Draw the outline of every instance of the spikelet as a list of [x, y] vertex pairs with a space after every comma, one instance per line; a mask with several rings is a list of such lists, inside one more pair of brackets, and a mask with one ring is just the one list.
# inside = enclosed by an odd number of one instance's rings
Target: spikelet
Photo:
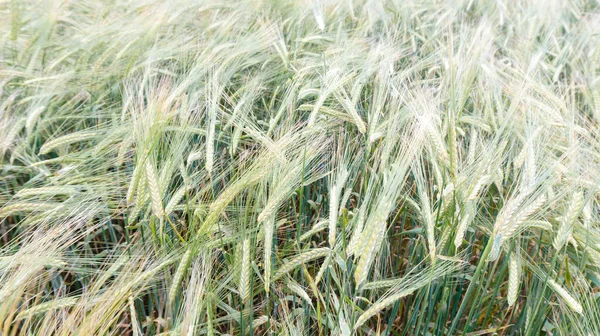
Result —
[[207, 335], [211, 336], [214, 335], [214, 330], [213, 321], [214, 317], [212, 307], [212, 301], [210, 298], [207, 300], [206, 307], [206, 313], [207, 317], [206, 322], [207, 326], [206, 327], [207, 331]]
[[471, 138], [469, 142], [469, 146], [467, 156], [467, 161], [470, 165], [471, 164], [475, 162], [475, 153], [477, 149], [477, 143], [478, 133], [477, 131], [474, 127], [471, 132]]
[[427, 134], [430, 140], [433, 147], [439, 158], [444, 164], [448, 166], [451, 164], [449, 154], [448, 154], [444, 145], [443, 140], [438, 133], [433, 131], [432, 127], [427, 127]]
[[583, 315], [583, 308], [579, 301], [569, 294], [567, 290], [560, 285], [553, 279], [549, 279], [548, 284], [566, 303], [572, 310], [582, 315]]
[[294, 293], [300, 297], [304, 300], [310, 305], [312, 306], [312, 302], [307, 292], [300, 286], [296, 283], [290, 281], [288, 284], [288, 288]]
[[271, 266], [273, 243], [273, 237], [275, 225], [275, 216], [271, 216], [263, 222], [264, 234], [264, 275], [265, 289], [266, 293], [269, 293], [270, 289], [272, 266]]
[[528, 218], [542, 208], [547, 199], [546, 195], [542, 195], [533, 202], [525, 208], [519, 212], [514, 215], [510, 220], [510, 224], [506, 226], [505, 230], [502, 233], [503, 237], [503, 241], [513, 236], [515, 232], [517, 232], [525, 227], [523, 225]]
[[451, 109], [448, 114], [448, 139], [450, 167], [451, 176], [455, 181], [458, 169], [457, 147], [456, 142], [456, 129], [455, 112]]
[[183, 255], [174, 276], [173, 277], [173, 281], [170, 288], [168, 296], [169, 302], [174, 304], [176, 296], [180, 287], [183, 278], [187, 269], [189, 262], [191, 258], [191, 251], [189, 248]]
[[185, 194], [186, 190], [186, 186], [182, 186], [175, 192], [165, 208], [165, 215], [168, 216], [173, 212], [175, 208], [179, 203]]
[[9, 131], [4, 135], [0, 135], [0, 154], [4, 155], [8, 149], [12, 146], [14, 141], [22, 130], [26, 122], [22, 119], [13, 120], [14, 124], [11, 120], [11, 126]]
[[509, 260], [509, 269], [508, 292], [508, 301], [509, 307], [513, 306], [517, 299], [518, 294], [520, 285], [521, 277], [521, 258], [520, 253], [518, 248], [515, 248], [511, 254]]
[[187, 158], [187, 164], [189, 165], [194, 162], [200, 159], [204, 154], [204, 150], [202, 149], [199, 150], [194, 152], [190, 152]]
[[475, 207], [473, 202], [467, 202], [463, 211], [460, 215], [459, 223], [455, 237], [454, 244], [457, 249], [461, 246], [466, 232], [470, 224], [474, 217], [475, 211]]
[[[377, 202], [375, 206], [372, 210], [360, 235], [359, 240], [354, 247], [354, 253], [359, 255], [360, 259], [357, 264], [354, 275], [356, 285], [359, 286], [366, 280], [368, 273], [384, 239], [387, 226], [387, 219], [394, 207], [400, 191], [405, 180], [409, 160], [405, 159], [411, 155], [409, 155], [391, 165], [387, 171], [383, 175], [383, 187], [377, 198]], [[365, 208], [367, 203], [365, 201]]]
[[357, 246], [358, 250], [354, 251], [358, 254], [360, 253], [360, 259], [357, 264], [354, 275], [356, 286], [360, 286], [366, 279], [372, 263], [379, 248], [385, 232], [386, 223], [384, 218], [378, 218], [371, 227], [367, 227], [362, 233], [361, 244]]
[[138, 190], [138, 185], [141, 178], [144, 173], [144, 169], [141, 168], [141, 165], [137, 164], [134, 169], [127, 193], [126, 198], [127, 203], [130, 204], [132, 201], [136, 193], [137, 188]]
[[329, 216], [329, 233], [328, 238], [330, 246], [333, 250], [335, 244], [337, 224], [338, 210], [339, 204], [339, 200], [343, 186], [345, 183], [348, 173], [346, 169], [342, 168], [341, 172], [338, 175], [337, 180], [334, 185], [330, 189]]
[[17, 198], [32, 196], [43, 196], [66, 195], [72, 195], [78, 192], [77, 188], [70, 186], [45, 186], [47, 187], [31, 188], [22, 189], [14, 196]]
[[504, 189], [503, 187], [504, 173], [502, 169], [503, 168], [499, 168], [495, 171], [497, 172], [493, 175], [494, 183], [497, 189], [502, 193]]
[[[138, 183], [138, 189], [134, 207], [131, 212], [127, 221], [131, 222], [135, 221], [140, 213], [146, 206], [149, 200], [149, 196], [147, 192], [146, 183]], [[145, 172], [143, 175], [145, 176]]]
[[412, 294], [416, 289], [402, 291], [398, 293], [381, 300], [374, 304], [368, 309], [363, 312], [359, 317], [356, 322], [354, 326], [354, 330], [356, 330], [360, 327], [369, 319], [373, 316], [377, 314], [382, 310], [388, 306], [392, 304], [398, 300], [408, 295]]
[[451, 202], [454, 198], [453, 194], [455, 189], [455, 187], [453, 183], [449, 183], [442, 191], [441, 195], [439, 195], [438, 200], [442, 202], [441, 205], [440, 211], [441, 213], [445, 212], [445, 211], [451, 203]]
[[331, 254], [327, 256], [326, 256], [316, 276], [315, 277], [315, 283], [318, 284], [321, 280], [324, 275], [326, 270], [330, 267], [331, 259], [332, 259], [332, 255]]
[[302, 167], [299, 166], [294, 168], [283, 176], [281, 180], [279, 180], [274, 188], [274, 193], [269, 198], [266, 204], [256, 220], [260, 223], [270, 216], [274, 216], [276, 212], [281, 205], [293, 190], [295, 185], [300, 179], [300, 175]]
[[592, 210], [591, 203], [588, 202], [582, 209], [582, 218], [584, 226], [586, 230], [590, 230], [591, 229], [592, 219]]
[[437, 279], [460, 267], [461, 263], [460, 260], [456, 261], [449, 261], [443, 260], [433, 267], [420, 270], [417, 274], [411, 272], [407, 275], [398, 279], [378, 281], [379, 282], [367, 284], [363, 287], [374, 288], [378, 288], [390, 285], [394, 286], [383, 298], [379, 300], [361, 314], [357, 320], [354, 327], [355, 331], [367, 321], [367, 320], [398, 300], [413, 293], [418, 289], [431, 283]]
[[211, 122], [211, 124], [209, 124], [209, 131], [207, 134], [206, 156], [205, 168], [209, 174], [209, 176], [212, 172], [214, 163], [214, 126]]
[[[499, 257], [501, 250], [501, 246], [504, 241], [509, 238], [518, 230], [520, 225], [525, 221], [526, 216], [515, 215], [519, 207], [520, 207], [528, 193], [524, 192], [508, 201], [506, 205], [502, 209], [499, 214], [494, 225], [492, 236], [493, 242], [492, 249], [486, 261], [494, 261]], [[545, 198], [540, 198], [521, 213], [528, 214], [527, 216], [535, 211], [535, 206], [541, 206], [545, 202]], [[515, 217], [523, 219], [518, 222], [512, 221]]]
[[[600, 89], [593, 90], [592, 88], [592, 95], [596, 111], [596, 113], [599, 113], [600, 111]], [[600, 52], [596, 53], [598, 54], [600, 58]]]
[[286, 274], [300, 265], [306, 262], [312, 261], [312, 260], [327, 256], [332, 250], [328, 248], [317, 248], [302, 253], [293, 258], [281, 266], [278, 270], [273, 277], [273, 282], [279, 279]]
[[127, 135], [126, 135], [118, 147], [119, 147], [115, 164], [116, 167], [120, 167], [123, 163], [125, 160], [127, 152], [131, 147], [135, 140], [133, 136]]
[[583, 207], [583, 193], [580, 191], [574, 193], [573, 197], [567, 209], [566, 213], [562, 216], [559, 227], [553, 242], [553, 246], [558, 252], [564, 246], [571, 236], [573, 228], [573, 225], [577, 219]]
[[31, 110], [27, 117], [25, 126], [27, 134], [28, 135], [32, 134], [32, 132], [34, 128], [37, 121], [45, 109], [45, 106], [37, 106], [37, 107]]
[[565, 219], [568, 223], [573, 224], [577, 219], [577, 218], [583, 207], [583, 194], [581, 191], [577, 191], [579, 192], [574, 193], [573, 198], [565, 215]]
[[47, 211], [55, 209], [60, 205], [57, 203], [47, 203], [43, 202], [39, 203], [33, 202], [17, 202], [19, 203], [14, 203], [10, 205], [0, 208], [0, 218], [6, 217], [16, 212], [26, 212]]
[[319, 29], [319, 30], [324, 31], [325, 29], [325, 25], [324, 18], [320, 4], [320, 2], [315, 2], [312, 8], [313, 15]]
[[504, 231], [510, 225], [509, 221], [523, 201], [527, 194], [523, 193], [513, 198], [506, 203], [498, 215], [498, 216], [494, 225], [494, 233], [500, 233]]
[[139, 326], [139, 323], [137, 319], [137, 313], [135, 309], [134, 301], [132, 296], [129, 296], [128, 301], [129, 304], [131, 321], [133, 336], [141, 336], [143, 335], [141, 330]]
[[218, 108], [219, 100], [221, 96], [220, 88], [218, 82], [218, 76], [214, 73], [207, 84], [207, 95], [210, 99], [209, 103], [208, 114], [207, 112], [208, 120], [206, 142], [206, 158], [205, 167], [210, 176], [212, 172], [214, 163], [214, 142], [215, 130]]
[[518, 169], [522, 167], [524, 163], [527, 156], [528, 148], [529, 147], [527, 143], [525, 143], [521, 151], [519, 153], [514, 159], [513, 163], [514, 169]]
[[361, 134], [366, 134], [366, 126], [364, 122], [358, 113], [356, 109], [354, 104], [343, 89], [338, 92], [334, 92], [337, 99], [348, 113], [351, 115], [351, 119], [358, 129]]
[[159, 183], [155, 172], [154, 167], [148, 159], [145, 166], [146, 176], [147, 185], [150, 192], [150, 196], [152, 207], [153, 212], [157, 218], [158, 218], [162, 221], [164, 218], [164, 210], [162, 204], [162, 197], [160, 196], [160, 192]]
[[432, 259], [432, 261], [435, 261], [436, 253], [435, 229], [435, 225], [433, 220], [431, 211], [430, 207], [429, 198], [426, 192], [420, 192], [421, 208], [421, 216], [425, 225], [427, 234], [428, 247], [430, 256]]
[[270, 198], [268, 203], [265, 206], [257, 218], [258, 223], [262, 223], [267, 218], [275, 216], [277, 210], [286, 197], [285, 194], [281, 193], [279, 195], [275, 195], [275, 197]]
[[46, 154], [56, 148], [68, 145], [74, 143], [94, 139], [102, 133], [95, 131], [82, 131], [62, 136], [49, 141], [44, 144], [40, 149], [39, 154], [41, 155]]
[[239, 286], [239, 292], [242, 302], [246, 303], [249, 298], [250, 292], [250, 271], [251, 261], [250, 240], [246, 238], [243, 243], [242, 250], [242, 258], [240, 275]]
[[358, 216], [353, 231], [350, 241], [347, 248], [347, 254], [350, 256], [355, 254], [358, 246], [362, 245], [362, 233], [365, 221], [366, 205], [367, 204], [363, 204], [359, 210]]
[[299, 239], [301, 241], [303, 241], [311, 237], [317, 233], [325, 229], [326, 225], [330, 222], [327, 220], [322, 220], [313, 225], [313, 226], [310, 230], [301, 235]]
[[66, 308], [73, 306], [82, 298], [76, 297], [66, 297], [42, 303], [22, 311], [15, 317], [15, 322], [26, 318], [32, 315], [46, 314], [50, 311], [55, 310]]
[[490, 181], [491, 177], [490, 175], [483, 175], [474, 186], [467, 197], [467, 201], [472, 201], [477, 199], [482, 188]]

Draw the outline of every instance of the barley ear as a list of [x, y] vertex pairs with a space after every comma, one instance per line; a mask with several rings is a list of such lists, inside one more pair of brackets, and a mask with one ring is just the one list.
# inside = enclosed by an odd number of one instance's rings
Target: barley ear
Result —
[[329, 248], [319, 248], [311, 250], [302, 253], [293, 258], [289, 261], [283, 264], [275, 274], [273, 278], [274, 281], [279, 279], [292, 270], [302, 264], [319, 258], [327, 256], [331, 251]]
[[517, 299], [520, 285], [521, 277], [521, 256], [518, 247], [513, 250], [510, 256], [509, 261], [509, 269], [508, 292], [508, 300], [509, 308], [513, 306]]
[[466, 232], [470, 224], [473, 219], [475, 210], [474, 204], [472, 202], [468, 202], [465, 206], [464, 210], [460, 215], [459, 223], [456, 234], [454, 242], [455, 248], [457, 249], [461, 246]]
[[182, 257], [175, 274], [173, 277], [173, 281], [169, 291], [168, 297], [169, 301], [173, 304], [175, 302], [175, 298], [178, 293], [182, 280], [184, 276], [190, 260], [191, 258], [191, 251], [189, 248]]
[[154, 167], [149, 160], [146, 163], [146, 175], [148, 188], [150, 192], [150, 196], [152, 205], [152, 210], [156, 217], [162, 221], [164, 218], [164, 212], [162, 204], [162, 197], [160, 196], [160, 192], [159, 183], [155, 172]]
[[240, 275], [239, 286], [239, 291], [240, 297], [245, 304], [249, 298], [250, 290], [250, 264], [251, 260], [250, 241], [249, 239], [245, 239], [243, 243], [242, 250], [242, 259]]
[[264, 234], [264, 273], [265, 291], [268, 295], [270, 288], [271, 277], [272, 267], [271, 262], [272, 258], [273, 240], [274, 231], [275, 225], [275, 216], [271, 216], [263, 222]]
[[548, 285], [554, 290], [556, 294], [560, 296], [571, 309], [578, 313], [582, 315], [583, 313], [583, 308], [579, 302], [579, 301], [569, 294], [567, 290], [556, 282], [554, 279], [548, 279]]

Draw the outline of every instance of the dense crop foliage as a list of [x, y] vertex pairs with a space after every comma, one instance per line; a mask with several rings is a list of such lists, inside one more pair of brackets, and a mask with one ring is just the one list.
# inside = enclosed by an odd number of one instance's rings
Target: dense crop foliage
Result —
[[600, 335], [600, 11], [595, 0], [508, 1], [294, 0], [244, 1], [0, 0], [0, 335], [471, 335]]

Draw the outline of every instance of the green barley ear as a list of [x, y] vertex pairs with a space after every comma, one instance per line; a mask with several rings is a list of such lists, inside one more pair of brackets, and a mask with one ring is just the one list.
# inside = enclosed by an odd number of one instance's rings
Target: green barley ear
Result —
[[553, 247], [559, 252], [562, 248], [570, 238], [572, 234], [574, 224], [583, 208], [583, 193], [580, 191], [576, 191], [573, 195], [571, 200], [567, 207], [566, 211], [563, 215], [560, 220], [560, 224], [553, 242]]
[[273, 277], [273, 282], [279, 279], [297, 267], [304, 263], [320, 258], [324, 257], [332, 251], [328, 248], [316, 248], [318, 249], [309, 250], [302, 253], [293, 258], [279, 266], [277, 271]]
[[131, 320], [133, 335], [136, 336], [141, 336], [142, 334], [141, 328], [139, 327], [139, 323], [137, 319], [137, 313], [135, 309], [134, 301], [133, 297], [130, 296], [128, 299], [130, 311]]
[[187, 190], [186, 186], [182, 186], [176, 191], [173, 194], [170, 200], [167, 204], [165, 208], [165, 215], [168, 216], [175, 210], [175, 208], [180, 202], [184, 196]]
[[268, 293], [270, 292], [270, 288], [272, 268], [272, 259], [273, 241], [273, 237], [275, 229], [275, 217], [271, 216], [263, 222], [264, 236], [264, 255], [263, 259], [264, 267], [264, 278], [265, 292]]
[[464, 237], [468, 228], [470, 224], [474, 218], [475, 214], [475, 206], [472, 201], [471, 202], [467, 202], [459, 216], [459, 221], [458, 226], [455, 237], [454, 244], [457, 249], [462, 245]]
[[148, 160], [145, 165], [146, 181], [150, 195], [152, 210], [155, 216], [161, 220], [164, 219], [164, 211], [162, 203], [162, 197], [160, 191], [159, 182], [155, 170], [154, 165]]
[[520, 249], [517, 247], [513, 249], [513, 250], [510, 256], [508, 270], [509, 274], [508, 285], [508, 299], [509, 308], [513, 306], [517, 300], [521, 279], [522, 271]]
[[26, 120], [25, 128], [28, 135], [29, 136], [31, 135], [33, 131], [35, 126], [43, 112], [46, 110], [46, 106], [41, 105], [43, 106], [38, 106], [34, 108], [30, 111]]
[[250, 239], [244, 239], [242, 247], [242, 257], [240, 274], [239, 285], [239, 289], [240, 297], [245, 304], [248, 301], [250, 292], [250, 266], [251, 260]]
[[330, 247], [333, 249], [335, 244], [337, 229], [337, 220], [340, 203], [341, 192], [344, 185], [348, 176], [348, 172], [346, 168], [342, 167], [335, 177], [336, 181], [332, 183], [330, 188], [329, 213], [329, 228], [328, 226], [329, 235], [328, 239]]
[[548, 284], [555, 292], [559, 296], [560, 296], [571, 309], [579, 314], [583, 315], [583, 308], [580, 302], [576, 299], [570, 294], [568, 292], [565, 288], [560, 285], [553, 279], [549, 279]]
[[444, 261], [432, 266], [424, 269], [416, 273], [411, 273], [400, 279], [394, 280], [395, 285], [383, 297], [362, 313], [356, 321], [354, 328], [355, 331], [361, 327], [366, 321], [388, 306], [401, 299], [413, 293], [417, 290], [452, 272], [457, 270], [460, 266], [460, 262]]
[[186, 272], [192, 254], [190, 249], [187, 249], [181, 258], [180, 262], [175, 273], [173, 277], [173, 281], [168, 294], [169, 301], [172, 304], [174, 304], [176, 297], [181, 286], [181, 283]]
[[59, 147], [66, 146], [78, 142], [94, 139], [98, 137], [101, 133], [97, 131], [83, 131], [65, 135], [54, 139], [44, 143], [40, 149], [39, 153], [40, 155], [49, 153], [51, 151]]
[[206, 86], [207, 90], [206, 96], [209, 100], [208, 105], [208, 111], [207, 115], [208, 121], [207, 125], [206, 150], [206, 158], [205, 167], [209, 175], [212, 173], [214, 164], [214, 144], [215, 130], [219, 105], [219, 101], [221, 98], [221, 87], [219, 83], [220, 79], [217, 73], [210, 75]]
[[17, 202], [0, 208], [0, 218], [6, 217], [15, 213], [19, 213], [40, 212], [49, 211], [57, 209], [57, 205], [55, 204], [43, 202], [33, 203], [35, 202]]
[[532, 193], [526, 191], [509, 200], [499, 213], [493, 228], [493, 242], [492, 251], [489, 255], [487, 261], [495, 261], [500, 255], [502, 244], [527, 228], [525, 225], [530, 217], [535, 214], [545, 205], [547, 198], [545, 194], [540, 195], [535, 198], [531, 198], [539, 193]]
[[433, 261], [435, 261], [436, 255], [435, 225], [433, 219], [433, 215], [431, 211], [429, 198], [426, 193], [422, 191], [420, 196], [421, 202], [421, 216], [423, 220], [424, 224], [426, 228], [429, 253]]
[[18, 313], [14, 320], [18, 321], [27, 318], [34, 315], [45, 314], [53, 310], [57, 310], [61, 309], [68, 308], [75, 305], [80, 299], [79, 297], [64, 297], [66, 298], [58, 299], [39, 304], [35, 306], [22, 311]]

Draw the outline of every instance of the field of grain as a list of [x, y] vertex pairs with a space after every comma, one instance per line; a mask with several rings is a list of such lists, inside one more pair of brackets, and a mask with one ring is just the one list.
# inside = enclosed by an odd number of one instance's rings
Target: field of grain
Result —
[[596, 0], [407, 0], [0, 0], [0, 335], [401, 335], [600, 335], [600, 3]]

